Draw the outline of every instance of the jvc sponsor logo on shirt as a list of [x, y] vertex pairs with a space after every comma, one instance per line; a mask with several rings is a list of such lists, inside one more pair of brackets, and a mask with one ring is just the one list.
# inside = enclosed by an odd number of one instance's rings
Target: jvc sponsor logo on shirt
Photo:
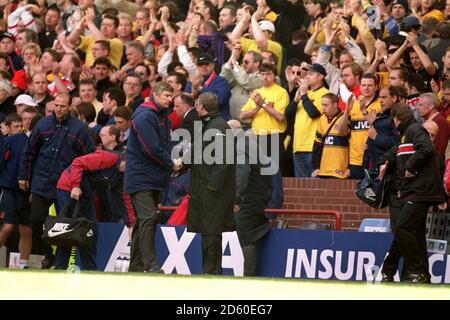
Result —
[[351, 130], [367, 130], [369, 129], [369, 125], [367, 121], [365, 120], [361, 121], [351, 121]]

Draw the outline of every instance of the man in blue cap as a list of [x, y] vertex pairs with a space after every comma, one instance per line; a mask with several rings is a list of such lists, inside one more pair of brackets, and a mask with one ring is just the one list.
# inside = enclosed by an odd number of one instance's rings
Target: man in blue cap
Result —
[[219, 75], [214, 71], [214, 60], [209, 54], [203, 53], [198, 57], [197, 62], [197, 66], [198, 72], [201, 78], [201, 82], [193, 82], [192, 93], [194, 97], [200, 94], [207, 92], [212, 92], [217, 96], [219, 100], [219, 104], [220, 114], [224, 120], [229, 120], [230, 118], [229, 101], [231, 94], [230, 86], [227, 80]]
[[413, 16], [407, 16], [403, 18], [401, 25], [401, 30], [407, 32], [411, 32], [417, 35], [419, 34], [419, 31], [421, 27], [421, 23], [419, 19], [417, 17]]

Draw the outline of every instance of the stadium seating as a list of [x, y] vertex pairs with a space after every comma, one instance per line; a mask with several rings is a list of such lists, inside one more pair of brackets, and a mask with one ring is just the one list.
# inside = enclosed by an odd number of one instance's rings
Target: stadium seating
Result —
[[361, 223], [358, 231], [361, 232], [390, 232], [390, 220], [388, 219], [368, 218], [365, 218]]

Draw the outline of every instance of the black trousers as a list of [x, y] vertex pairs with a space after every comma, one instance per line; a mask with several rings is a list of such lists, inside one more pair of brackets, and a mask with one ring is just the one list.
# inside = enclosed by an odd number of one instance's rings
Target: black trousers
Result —
[[256, 276], [258, 258], [259, 250], [264, 239], [265, 238], [260, 238], [260, 239], [251, 244], [242, 247], [243, 254], [244, 258], [244, 276]]
[[397, 241], [400, 251], [404, 259], [408, 275], [413, 274], [422, 274], [430, 278], [429, 269], [426, 239], [426, 219], [429, 209], [432, 204], [428, 202], [423, 202], [405, 201], [403, 204], [401, 209], [396, 232], [394, 236], [394, 241]]
[[41, 240], [41, 236], [43, 232], [43, 225], [45, 221], [49, 214], [49, 208], [53, 203], [58, 213], [59, 211], [56, 199], [47, 199], [41, 196], [36, 194], [32, 194], [31, 204], [30, 209], [31, 218], [33, 233], [33, 244], [37, 250], [37, 253], [44, 254], [47, 259], [51, 259], [54, 257], [52, 249], [50, 245], [46, 243]]
[[222, 235], [217, 236], [207, 235], [202, 235], [201, 241], [202, 251], [202, 259], [203, 273], [206, 274], [220, 275], [223, 273], [222, 266]]
[[135, 223], [132, 234], [131, 257], [129, 269], [130, 272], [142, 272], [149, 269], [157, 264], [156, 247], [156, 229], [159, 218], [157, 211], [157, 206], [159, 199], [159, 192], [151, 190], [144, 190], [131, 195], [131, 200], [135, 218]]
[[[390, 193], [389, 205], [390, 223], [391, 228], [394, 238], [391, 244], [388, 254], [385, 259], [383, 263], [382, 273], [389, 276], [394, 276], [398, 269], [399, 261], [402, 256], [398, 243], [398, 239], [396, 238], [397, 230], [402, 208], [401, 201], [398, 199], [396, 194]], [[404, 262], [403, 266], [402, 279], [404, 278], [403, 276], [406, 272], [406, 267]]]

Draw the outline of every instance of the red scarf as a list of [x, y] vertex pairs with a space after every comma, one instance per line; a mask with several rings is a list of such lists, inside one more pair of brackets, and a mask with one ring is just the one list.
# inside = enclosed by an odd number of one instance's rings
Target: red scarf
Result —
[[208, 78], [203, 84], [201, 88], [200, 89], [200, 90], [208, 87], [213, 81], [217, 76], [217, 74], [213, 71]]

